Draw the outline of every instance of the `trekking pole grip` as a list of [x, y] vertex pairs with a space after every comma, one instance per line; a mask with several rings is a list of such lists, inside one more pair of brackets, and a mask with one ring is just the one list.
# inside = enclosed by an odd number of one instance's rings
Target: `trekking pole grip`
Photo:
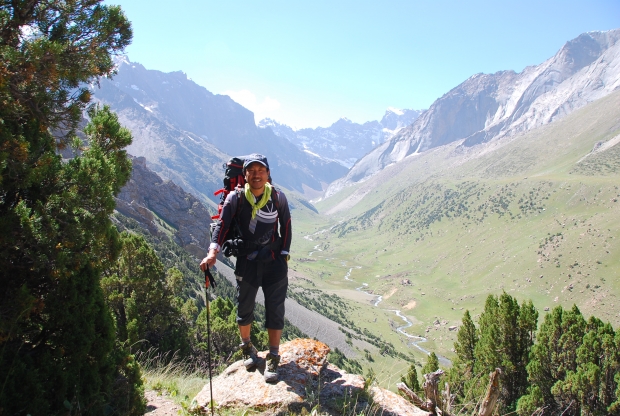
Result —
[[[216, 287], [215, 279], [210, 271], [208, 264], [205, 270], [204, 269], [205, 279], [205, 286], [207, 289], [210, 285], [211, 286], [214, 288]], [[207, 286], [207, 282], [208, 280], [209, 284]]]

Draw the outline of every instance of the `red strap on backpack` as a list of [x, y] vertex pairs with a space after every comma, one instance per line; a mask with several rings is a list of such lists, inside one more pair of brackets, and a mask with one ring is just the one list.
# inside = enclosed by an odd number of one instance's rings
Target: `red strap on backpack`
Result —
[[226, 198], [230, 192], [238, 187], [243, 187], [245, 184], [245, 179], [243, 175], [238, 175], [235, 177], [230, 178], [230, 189], [222, 188], [213, 193], [215, 196], [223, 194], [220, 199], [220, 203], [218, 205], [218, 213], [210, 218], [213, 220], [216, 220], [220, 218], [223, 207], [224, 202]]

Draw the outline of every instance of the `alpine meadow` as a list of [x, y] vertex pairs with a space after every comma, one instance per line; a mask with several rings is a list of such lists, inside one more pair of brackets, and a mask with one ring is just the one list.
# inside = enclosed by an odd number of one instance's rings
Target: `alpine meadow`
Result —
[[[409, 415], [620, 415], [620, 29], [580, 34], [544, 62], [515, 71], [473, 75], [422, 110], [388, 108], [383, 118], [361, 124], [342, 118], [328, 127], [296, 129], [272, 119], [257, 120], [254, 113], [224, 94], [213, 94], [183, 73], [147, 69], [124, 54], [134, 35], [130, 19], [120, 7], [98, 0], [2, 1], [0, 15], [0, 415], [164, 415], [144, 395], [155, 392], [171, 400], [181, 414], [216, 414]], [[274, 186], [284, 191], [291, 211], [293, 239], [288, 262], [288, 287], [279, 382], [264, 383], [260, 369], [242, 369], [236, 298], [235, 256], [219, 255], [213, 272], [217, 286], [205, 290], [206, 275], [198, 267], [209, 251], [212, 216], [216, 216], [227, 160], [256, 152], [267, 155]], [[267, 311], [260, 291], [250, 338], [262, 357], [272, 346], [264, 323]], [[228, 395], [216, 397], [209, 386]]]

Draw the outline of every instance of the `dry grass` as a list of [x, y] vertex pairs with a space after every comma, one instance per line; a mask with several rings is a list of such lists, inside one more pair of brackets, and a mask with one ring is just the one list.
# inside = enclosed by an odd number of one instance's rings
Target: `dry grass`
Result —
[[189, 408], [192, 400], [202, 389], [209, 381], [208, 376], [203, 369], [199, 368], [189, 360], [185, 359], [180, 359], [176, 354], [166, 353], [160, 353], [154, 350], [150, 350], [143, 353], [139, 353], [135, 356], [142, 368], [144, 383], [146, 389], [160, 392], [169, 396], [185, 409]]

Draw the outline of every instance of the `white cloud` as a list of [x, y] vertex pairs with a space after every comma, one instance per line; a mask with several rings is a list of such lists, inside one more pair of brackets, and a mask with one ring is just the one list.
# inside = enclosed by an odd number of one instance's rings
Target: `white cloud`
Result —
[[226, 91], [221, 94], [228, 95], [236, 102], [253, 112], [255, 116], [255, 121], [257, 122], [265, 118], [276, 118], [281, 106], [280, 102], [273, 98], [266, 96], [261, 100], [258, 99], [255, 94], [248, 90], [242, 90], [238, 91]]

